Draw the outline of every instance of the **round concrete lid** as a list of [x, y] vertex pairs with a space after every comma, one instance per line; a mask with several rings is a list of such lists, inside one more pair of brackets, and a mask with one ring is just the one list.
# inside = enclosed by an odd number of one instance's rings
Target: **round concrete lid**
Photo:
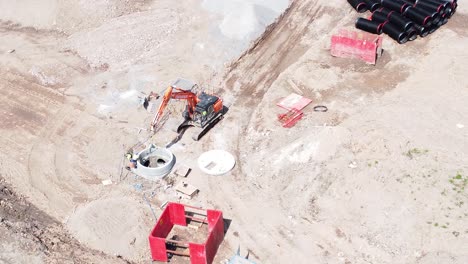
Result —
[[202, 154], [198, 159], [198, 165], [201, 170], [206, 173], [212, 175], [221, 175], [226, 173], [232, 170], [236, 162], [234, 156], [227, 152], [223, 150], [212, 150]]

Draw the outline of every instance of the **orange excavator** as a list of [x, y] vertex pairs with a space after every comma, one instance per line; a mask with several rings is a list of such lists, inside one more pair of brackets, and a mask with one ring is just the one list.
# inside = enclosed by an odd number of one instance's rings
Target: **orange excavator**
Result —
[[179, 139], [186, 129], [193, 126], [198, 128], [192, 137], [196, 142], [200, 139], [215, 125], [221, 120], [228, 109], [223, 103], [222, 98], [202, 92], [197, 94], [193, 91], [198, 89], [198, 85], [183, 79], [178, 79], [175, 83], [168, 87], [165, 92], [157, 112], [151, 124], [151, 130], [154, 131], [158, 125], [168, 104], [171, 99], [186, 100], [187, 104], [183, 112], [184, 122], [178, 127], [177, 132], [180, 136]]

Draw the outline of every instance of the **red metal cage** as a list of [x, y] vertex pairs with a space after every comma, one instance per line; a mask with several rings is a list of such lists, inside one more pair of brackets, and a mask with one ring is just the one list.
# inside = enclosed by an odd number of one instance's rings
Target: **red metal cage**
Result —
[[[217, 210], [204, 210], [200, 208], [185, 205], [177, 203], [168, 203], [149, 236], [149, 242], [152, 258], [153, 260], [168, 262], [168, 253], [190, 257], [191, 264], [211, 264], [217, 252], [219, 246], [224, 238], [224, 222], [222, 212]], [[167, 238], [174, 225], [187, 226], [187, 220], [208, 224], [208, 236], [205, 242], [200, 244], [188, 242], [174, 241]], [[166, 248], [169, 243], [189, 248], [189, 254], [180, 253]], [[205, 218], [197, 218], [187, 213], [186, 208], [197, 211], [201, 211], [205, 214]], [[197, 215], [203, 215], [199, 213]]]

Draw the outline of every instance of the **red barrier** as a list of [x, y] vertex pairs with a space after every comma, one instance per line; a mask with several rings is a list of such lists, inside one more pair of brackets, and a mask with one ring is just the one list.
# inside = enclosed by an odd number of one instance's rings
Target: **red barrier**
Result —
[[380, 36], [364, 32], [357, 32], [353, 31], [341, 30], [338, 35], [333, 35], [331, 39], [331, 55], [336, 57], [349, 58], [356, 58], [364, 61], [370, 64], [376, 64], [376, 58], [381, 55], [382, 49], [382, 37]]
[[[187, 217], [185, 207], [193, 209], [200, 210], [202, 209], [175, 203], [169, 203], [159, 218], [149, 237], [149, 242], [152, 258], [154, 260], [168, 262], [167, 252], [166, 239], [174, 225], [187, 226]], [[204, 244], [189, 243], [179, 242], [182, 244], [189, 244], [190, 258], [192, 264], [211, 264], [213, 261], [219, 246], [224, 238], [224, 223], [222, 213], [221, 211], [213, 210], [207, 210], [206, 214], [208, 225], [208, 238]]]
[[190, 260], [191, 264], [205, 264], [210, 263], [212, 262], [207, 262], [206, 251], [206, 246], [203, 244], [189, 243], [190, 255]]
[[223, 219], [222, 212], [214, 210], [207, 210], [208, 225], [209, 231], [209, 236], [205, 244], [206, 246], [206, 255], [207, 263], [211, 263], [213, 261], [219, 246], [224, 238], [224, 223]]
[[185, 214], [185, 209], [184, 205], [175, 203], [170, 203], [170, 207], [171, 219], [173, 225], [175, 225], [186, 226], [187, 224]]

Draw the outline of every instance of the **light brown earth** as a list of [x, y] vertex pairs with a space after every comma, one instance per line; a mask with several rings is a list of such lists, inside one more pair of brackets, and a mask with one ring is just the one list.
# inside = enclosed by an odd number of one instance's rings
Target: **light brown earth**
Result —
[[[60, 10], [71, 10], [75, 6], [65, 1], [54, 10], [41, 6], [42, 17], [29, 16], [18, 11], [30, 6], [21, 1], [11, 6], [3, 0], [0, 51], [0, 175], [0, 263], [94, 263], [121, 262], [148, 263], [150, 259], [147, 242], [147, 236], [163, 202], [178, 199], [165, 182], [152, 183], [121, 171], [122, 156], [127, 148], [150, 138], [147, 129], [151, 115], [138, 106], [138, 96], [153, 90], [159, 92], [180, 75], [208, 85], [209, 89], [222, 96], [230, 107], [227, 117], [199, 142], [193, 142], [188, 134], [171, 148], [178, 161], [194, 168], [187, 181], [201, 189], [197, 197], [184, 203], [223, 210], [225, 218], [232, 220], [215, 262], [220, 263], [239, 247], [257, 263], [468, 263], [468, 258], [468, 153], [468, 78], [466, 74], [468, 51], [468, 9], [462, 4], [448, 24], [429, 37], [403, 45], [384, 38], [384, 54], [375, 67], [356, 61], [330, 57], [328, 49], [331, 33], [342, 27], [351, 27], [357, 14], [341, 1], [316, 1], [294, 0], [289, 9], [240, 58], [224, 68], [224, 61], [197, 44], [209, 37], [209, 15], [193, 8], [197, 2], [150, 1], [97, 1], [95, 16], [89, 16], [83, 8], [69, 14]], [[292, 129], [282, 128], [276, 121], [278, 99], [294, 91], [289, 84], [291, 80], [316, 104], [328, 105], [329, 113], [315, 113], [308, 107], [302, 120]], [[196, 166], [196, 160], [202, 151], [224, 148], [237, 156], [237, 166], [231, 174], [218, 177], [204, 175]], [[169, 106], [172, 113], [164, 128], [148, 141], [164, 146], [176, 135], [172, 130], [180, 120], [180, 103]], [[115, 183], [105, 187], [100, 181], [110, 179]], [[181, 258], [172, 263], [188, 263]], [[176, 183], [182, 179], [168, 178]]]

